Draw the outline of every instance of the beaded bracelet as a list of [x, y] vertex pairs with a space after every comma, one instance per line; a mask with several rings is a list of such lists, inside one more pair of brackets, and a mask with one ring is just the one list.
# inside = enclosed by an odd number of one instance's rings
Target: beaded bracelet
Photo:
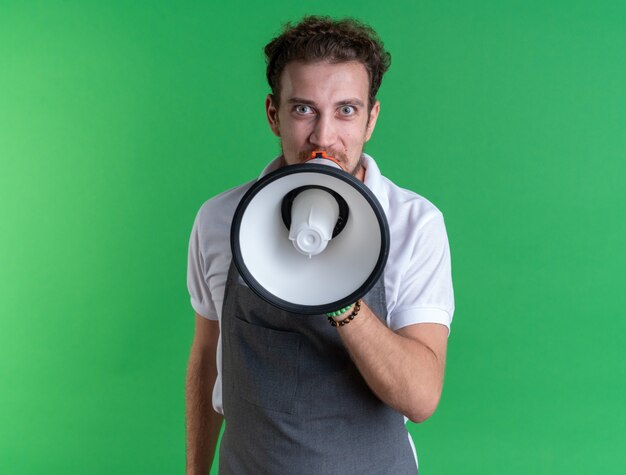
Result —
[[327, 313], [326, 312], [327, 317], [335, 317], [339, 316], [344, 313], [348, 311], [354, 304], [351, 304], [339, 310]]
[[328, 320], [330, 324], [334, 327], [343, 326], [351, 322], [359, 312], [360, 310], [360, 306], [361, 300], [356, 300], [358, 301], [354, 304], [354, 308], [350, 315], [344, 319], [339, 321], [335, 321], [332, 317], [333, 316], [328, 316]]

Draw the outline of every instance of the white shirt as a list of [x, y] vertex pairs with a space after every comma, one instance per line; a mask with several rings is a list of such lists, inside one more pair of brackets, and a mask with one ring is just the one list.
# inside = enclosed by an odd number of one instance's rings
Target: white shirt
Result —
[[[442, 214], [431, 202], [413, 192], [400, 188], [383, 176], [372, 157], [364, 154], [365, 177], [364, 181], [379, 201], [386, 215], [390, 230], [390, 246], [388, 259], [384, 272], [384, 280], [388, 313], [387, 324], [393, 331], [416, 323], [438, 323], [450, 328], [454, 310], [454, 303], [449, 246]], [[240, 200], [254, 182], [250, 182], [220, 194], [204, 203], [197, 214], [190, 237], [187, 282], [192, 306], [197, 314], [209, 319], [221, 321], [223, 299], [228, 270], [231, 262], [230, 231], [232, 217]], [[216, 355], [218, 374], [213, 394], [213, 404], [216, 411], [222, 413], [221, 368], [221, 336]], [[261, 177], [280, 167], [280, 159], [276, 158], [261, 173]]]

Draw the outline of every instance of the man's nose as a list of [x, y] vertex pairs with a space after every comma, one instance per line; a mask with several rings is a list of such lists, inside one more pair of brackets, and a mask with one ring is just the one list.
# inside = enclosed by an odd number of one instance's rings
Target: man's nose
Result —
[[321, 148], [330, 148], [335, 144], [337, 136], [336, 128], [331, 117], [319, 117], [310, 136], [310, 142], [314, 145]]

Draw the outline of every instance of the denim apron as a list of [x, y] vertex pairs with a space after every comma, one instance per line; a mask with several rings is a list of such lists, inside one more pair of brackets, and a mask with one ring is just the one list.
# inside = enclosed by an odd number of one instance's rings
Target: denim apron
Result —
[[[262, 300], [243, 283], [235, 266], [231, 262], [226, 285], [221, 324], [222, 346], [222, 392], [224, 414], [226, 422], [220, 448], [219, 475], [385, 475], [417, 475], [416, 463], [402, 415], [382, 402], [369, 388], [353, 363], [335, 328], [330, 325], [325, 316], [300, 315], [281, 310]], [[370, 309], [384, 321], [387, 313], [382, 277], [363, 299]]]

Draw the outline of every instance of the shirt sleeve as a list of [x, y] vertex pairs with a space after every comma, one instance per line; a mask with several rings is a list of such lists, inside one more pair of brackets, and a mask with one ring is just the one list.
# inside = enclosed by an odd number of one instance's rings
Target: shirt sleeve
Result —
[[196, 313], [210, 320], [217, 320], [218, 318], [211, 296], [210, 290], [205, 278], [205, 267], [200, 244], [201, 240], [199, 234], [199, 214], [195, 220], [190, 237], [188, 253], [187, 283], [188, 291], [190, 295], [191, 304]]
[[442, 213], [437, 213], [420, 227], [416, 232], [413, 249], [399, 288], [398, 301], [389, 321], [391, 329], [395, 330], [410, 325], [418, 323], [438, 323], [450, 328], [454, 310], [454, 300], [451, 273], [451, 263], [449, 245]]

